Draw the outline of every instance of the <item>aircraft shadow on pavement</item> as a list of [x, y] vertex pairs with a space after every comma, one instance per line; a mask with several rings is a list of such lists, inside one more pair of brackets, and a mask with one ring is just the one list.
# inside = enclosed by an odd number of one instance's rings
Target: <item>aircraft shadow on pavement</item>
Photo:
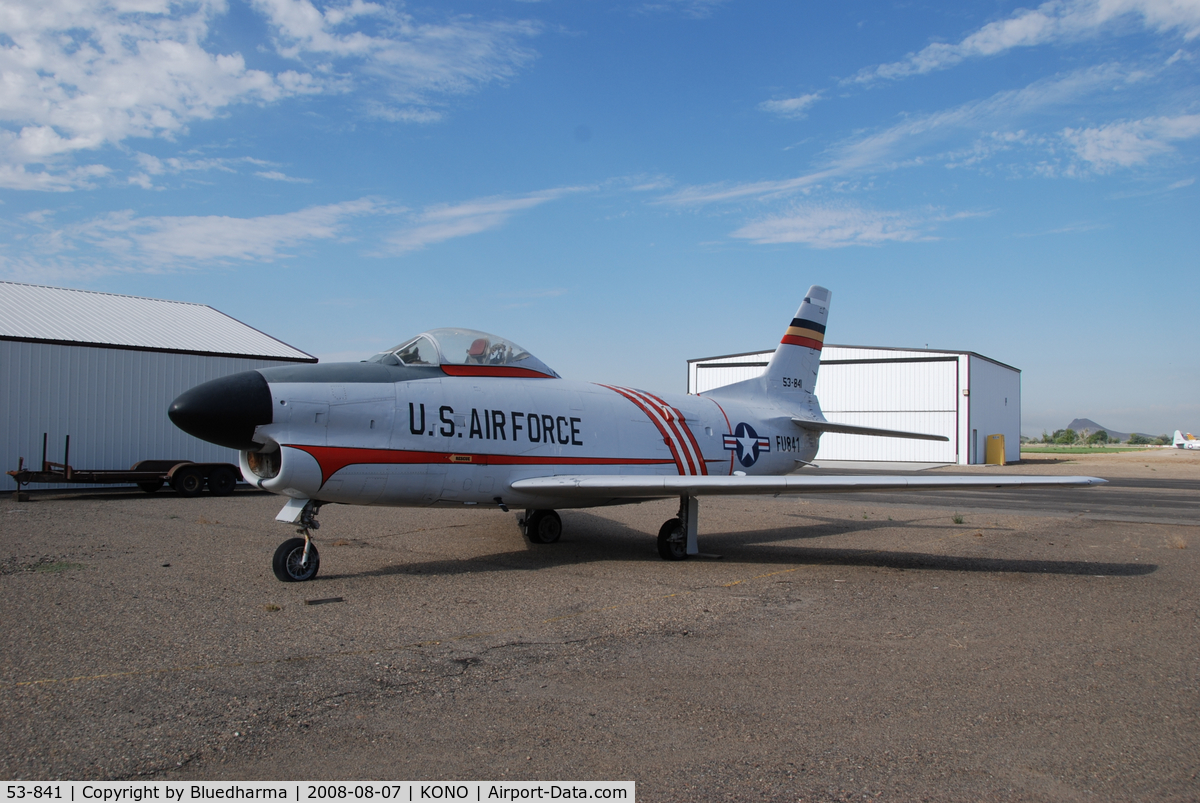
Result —
[[[887, 529], [931, 529], [929, 521], [912, 521], [850, 520], [805, 516], [823, 523], [815, 525], [711, 535], [710, 549], [717, 549], [718, 544], [730, 563], [775, 563], [858, 566], [985, 573], [992, 572], [1075, 575], [1140, 576], [1157, 571], [1157, 564], [1075, 561], [968, 556], [902, 551], [890, 547], [888, 539], [881, 537], [878, 548], [815, 547], [806, 545], [786, 546], [775, 544], [803, 539]], [[1009, 528], [986, 527], [966, 529], [1005, 530]], [[702, 533], [700, 549], [705, 550], [705, 537]], [[963, 524], [952, 529], [962, 533]]]
[[750, 545], [731, 562], [759, 563], [782, 562], [793, 564], [851, 566], [978, 573], [1050, 574], [1084, 576], [1143, 576], [1157, 571], [1157, 564], [1099, 562], [1059, 560], [977, 557], [901, 551], [836, 548], [825, 548], [802, 546], [786, 550], [786, 556], [761, 558], [760, 551], [776, 553], [784, 551], [777, 547], [757, 548]]
[[[366, 571], [335, 574], [322, 573], [318, 579], [404, 575], [456, 575], [494, 571], [527, 571], [614, 561], [662, 562], [657, 553], [654, 538], [646, 533], [607, 519], [573, 512], [565, 527], [565, 534], [559, 542], [552, 544], [532, 544], [513, 527], [509, 537], [514, 545], [513, 549], [454, 558], [438, 557], [389, 565]], [[580, 518], [588, 518], [589, 522], [581, 522]]]
[[[818, 525], [727, 533], [701, 533], [701, 551], [721, 553], [725, 562], [734, 564], [817, 565], [849, 566], [976, 573], [1048, 574], [1071, 576], [1144, 576], [1158, 570], [1155, 564], [967, 556], [891, 550], [882, 538], [878, 549], [819, 547], [779, 543], [869, 530], [910, 526], [928, 528], [928, 523], [868, 521], [863, 522], [832, 519]], [[664, 571], [670, 568], [657, 554], [654, 538], [645, 532], [598, 516], [573, 511], [569, 524], [569, 534], [556, 544], [538, 545], [525, 542], [522, 548], [457, 558], [438, 558], [394, 564], [367, 571], [322, 575], [325, 579], [403, 575], [453, 575], [501, 571], [533, 571], [573, 565], [623, 561], [663, 563]]]

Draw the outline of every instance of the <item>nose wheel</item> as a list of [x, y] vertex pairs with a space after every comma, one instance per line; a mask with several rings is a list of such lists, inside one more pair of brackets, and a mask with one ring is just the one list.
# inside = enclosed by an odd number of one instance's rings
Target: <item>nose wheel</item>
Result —
[[277, 548], [272, 561], [272, 570], [277, 579], [283, 582], [303, 582], [313, 579], [318, 573], [320, 562], [318, 550], [312, 540], [311, 531], [319, 529], [319, 524], [315, 519], [322, 503], [310, 499], [300, 512], [298, 534], [304, 536], [288, 539]]
[[319, 554], [315, 545], [303, 538], [290, 538], [281, 544], [275, 552], [272, 563], [273, 572], [278, 580], [285, 582], [301, 582], [313, 579], [317, 574], [320, 563]]

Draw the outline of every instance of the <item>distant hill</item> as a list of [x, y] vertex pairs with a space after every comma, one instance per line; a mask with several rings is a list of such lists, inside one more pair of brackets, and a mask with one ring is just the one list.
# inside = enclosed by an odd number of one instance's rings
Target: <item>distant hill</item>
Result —
[[1147, 433], [1127, 433], [1119, 432], [1103, 426], [1089, 419], [1083, 418], [1077, 418], [1065, 427], [1071, 429], [1078, 433], [1086, 429], [1093, 434], [1098, 431], [1103, 430], [1108, 434], [1109, 438], [1121, 441], [1127, 441], [1131, 434], [1139, 434], [1147, 437], [1154, 438], [1158, 436]]
[[1110, 439], [1125, 441], [1130, 437], [1131, 433], [1124, 433], [1105, 427], [1090, 419], [1082, 418], [1077, 418], [1070, 422], [1066, 428], [1071, 429], [1078, 433], [1085, 429], [1094, 434], [1095, 433], [1102, 430], [1106, 432]]

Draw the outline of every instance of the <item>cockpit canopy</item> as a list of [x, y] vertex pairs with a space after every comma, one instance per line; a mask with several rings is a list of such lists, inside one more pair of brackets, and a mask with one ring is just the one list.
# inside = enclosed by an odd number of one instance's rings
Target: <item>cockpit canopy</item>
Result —
[[399, 345], [373, 356], [366, 361], [388, 365], [423, 366], [442, 366], [446, 372], [455, 375], [543, 376], [557, 378], [558, 374], [524, 349], [509, 340], [477, 330], [450, 328], [443, 328], [427, 331]]

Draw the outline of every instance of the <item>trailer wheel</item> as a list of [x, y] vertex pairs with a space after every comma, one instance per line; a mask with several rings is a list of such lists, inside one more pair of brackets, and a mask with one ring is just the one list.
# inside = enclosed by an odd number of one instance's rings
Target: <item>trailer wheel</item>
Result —
[[205, 482], [203, 474], [198, 468], [186, 467], [175, 471], [171, 481], [173, 489], [180, 495], [186, 497], [194, 497], [202, 491]]
[[237, 481], [237, 477], [231, 469], [222, 467], [216, 469], [210, 473], [207, 482], [210, 491], [213, 495], [220, 496], [224, 496], [232, 494], [236, 487]]
[[147, 494], [152, 494], [159, 490], [164, 484], [160, 479], [159, 481], [152, 481], [138, 482], [137, 487]]

